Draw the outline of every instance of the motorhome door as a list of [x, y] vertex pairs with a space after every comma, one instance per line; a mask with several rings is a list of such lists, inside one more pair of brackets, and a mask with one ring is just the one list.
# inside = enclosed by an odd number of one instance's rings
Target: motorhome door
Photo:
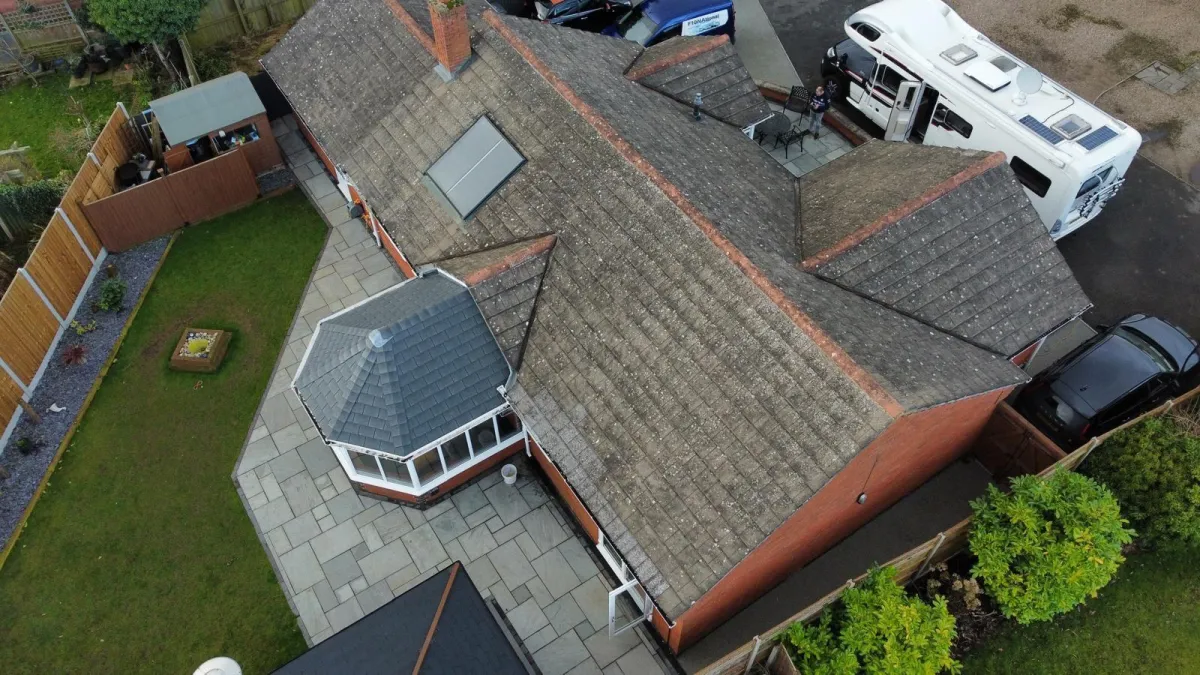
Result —
[[883, 139], [891, 141], [906, 141], [913, 125], [918, 104], [920, 100], [923, 82], [906, 79], [899, 83], [893, 106], [889, 115]]

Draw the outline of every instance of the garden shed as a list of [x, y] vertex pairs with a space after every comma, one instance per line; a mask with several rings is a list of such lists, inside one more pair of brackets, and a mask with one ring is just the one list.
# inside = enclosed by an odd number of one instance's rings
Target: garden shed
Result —
[[98, 166], [107, 196], [84, 202], [82, 208], [108, 250], [118, 252], [189, 224], [201, 222], [248, 205], [260, 196], [259, 176], [274, 170], [283, 160], [263, 105], [246, 73], [236, 72], [151, 102], [151, 108], [133, 117], [132, 126], [141, 132], [123, 140], [128, 160], [121, 164], [111, 163]]

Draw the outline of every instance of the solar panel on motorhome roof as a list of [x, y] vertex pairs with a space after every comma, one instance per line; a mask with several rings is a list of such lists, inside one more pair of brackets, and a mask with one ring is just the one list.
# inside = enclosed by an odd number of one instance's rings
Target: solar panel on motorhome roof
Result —
[[1102, 126], [1077, 141], [1083, 147], [1089, 151], [1096, 149], [1108, 141], [1117, 137], [1119, 135], [1114, 130], [1107, 126]]
[[1026, 115], [1019, 120], [1021, 124], [1032, 130], [1045, 140], [1055, 146], [1064, 139], [1061, 135], [1049, 127], [1039, 121], [1030, 115]]

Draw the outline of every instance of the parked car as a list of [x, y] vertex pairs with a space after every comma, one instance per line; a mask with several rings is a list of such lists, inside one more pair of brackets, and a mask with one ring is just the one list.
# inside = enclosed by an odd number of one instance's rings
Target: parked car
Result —
[[1174, 396], [1180, 395], [1200, 383], [1200, 351], [1195, 340], [1182, 329], [1162, 319], [1135, 313], [1101, 332], [1036, 377], [1017, 397], [1015, 407], [1035, 425], [1069, 452], [1089, 439], [1131, 420]]
[[646, 47], [676, 36], [729, 35], [731, 42], [734, 38], [734, 8], [732, 0], [645, 0], [624, 13], [617, 22], [602, 31], [606, 35], [625, 38]]
[[733, 40], [734, 30], [734, 10], [732, 0], [645, 0], [639, 3], [634, 0], [561, 0], [554, 2], [547, 0], [487, 0], [497, 12], [568, 26], [577, 29], [628, 39], [649, 46], [676, 36], [690, 36], [727, 34]]

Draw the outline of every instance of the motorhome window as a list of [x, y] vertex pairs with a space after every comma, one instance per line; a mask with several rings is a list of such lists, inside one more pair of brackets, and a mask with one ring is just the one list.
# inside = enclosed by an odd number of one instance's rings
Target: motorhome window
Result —
[[1102, 179], [1098, 176], [1093, 176], [1085, 181], [1080, 188], [1077, 194], [1077, 197], [1081, 197], [1089, 193], [1101, 185]]
[[870, 42], [876, 41], [881, 35], [879, 31], [870, 25], [864, 23], [860, 23], [852, 26], [854, 30]]
[[1014, 156], [1011, 161], [1010, 165], [1014, 172], [1020, 183], [1039, 197], [1045, 197], [1051, 185], [1051, 180], [1046, 176], [1020, 158]]
[[933, 119], [934, 123], [952, 130], [966, 138], [970, 138], [973, 131], [973, 125], [952, 110], [948, 109], [945, 105], [939, 104], [934, 112]]
[[875, 80], [875, 85], [893, 96], [895, 96], [903, 79], [896, 71], [885, 65], [879, 64]]

